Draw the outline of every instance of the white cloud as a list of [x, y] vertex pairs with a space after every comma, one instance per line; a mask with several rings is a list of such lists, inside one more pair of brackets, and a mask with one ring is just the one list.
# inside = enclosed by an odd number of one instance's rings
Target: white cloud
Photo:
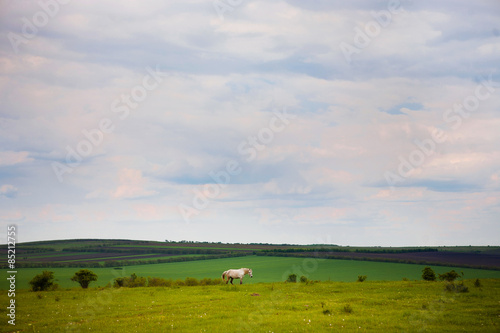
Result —
[[34, 159], [30, 157], [29, 158], [30, 153], [26, 151], [21, 151], [17, 152], [13, 151], [0, 151], [0, 166], [9, 166], [19, 164], [32, 162]]
[[148, 186], [148, 180], [143, 177], [141, 170], [127, 169], [121, 169], [118, 174], [119, 181], [119, 185], [112, 193], [112, 197], [120, 199], [127, 198], [134, 198], [148, 196], [155, 194], [156, 192], [145, 188]]
[[[340, 42], [352, 43], [357, 29], [374, 19], [371, 11], [387, 10], [387, 2], [358, 1], [340, 4], [332, 2], [264, 1], [243, 2], [221, 20], [211, 3], [199, 1], [172, 1], [163, 3], [113, 2], [102, 3], [70, 2], [15, 54], [6, 38], [1, 38], [0, 71], [0, 208], [9, 219], [25, 223], [32, 239], [54, 237], [41, 226], [57, 221], [59, 237], [109, 236], [105, 233], [94, 235], [80, 226], [102, 224], [113, 239], [118, 225], [124, 238], [134, 238], [140, 223], [185, 239], [221, 240], [219, 229], [230, 230], [235, 222], [246, 232], [227, 236], [236, 241], [313, 242], [325, 234], [341, 244], [418, 245], [494, 242], [498, 201], [500, 158], [498, 130], [500, 103], [497, 90], [455, 128], [444, 117], [445, 112], [473, 94], [480, 81], [498, 69], [498, 15], [493, 1], [473, 5], [465, 1], [430, 3], [402, 2], [402, 11], [347, 63], [339, 47]], [[223, 171], [230, 160], [239, 162], [242, 170], [191, 222], [200, 228], [186, 228], [177, 208], [179, 204], [192, 204], [196, 190], [213, 181], [209, 173]], [[392, 191], [383, 177], [386, 171], [397, 172], [400, 157], [407, 158], [417, 147], [414, 140], [428, 140], [436, 129], [442, 129], [447, 138]], [[82, 131], [96, 129], [103, 118], [110, 118], [115, 128], [59, 182], [50, 165], [55, 161], [67, 166], [67, 147], [74, 149], [87, 138]], [[274, 110], [285, 108], [296, 117], [247, 163], [237, 146], [256, 137], [268, 126]], [[130, 114], [122, 119], [111, 104], [117, 99], [124, 101], [143, 81], [147, 66], [165, 72], [162, 82], [134, 107], [128, 105]], [[9, 32], [21, 33], [22, 19], [41, 9], [35, 4], [8, 3], [0, 25], [0, 36], [6, 37]], [[156, 238], [159, 233], [142, 232], [142, 238]], [[468, 220], [478, 221], [478, 228], [467, 225]], [[437, 237], [431, 230], [439, 224]], [[445, 201], [443, 208], [433, 203]]]
[[12, 198], [16, 196], [18, 192], [18, 189], [14, 186], [9, 184], [5, 184], [1, 186], [0, 187], [0, 195], [8, 198]]

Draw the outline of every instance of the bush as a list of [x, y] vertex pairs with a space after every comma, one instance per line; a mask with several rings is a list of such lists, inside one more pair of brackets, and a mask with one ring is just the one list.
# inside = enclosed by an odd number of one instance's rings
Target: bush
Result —
[[116, 288], [123, 287], [125, 286], [125, 280], [128, 278], [124, 277], [119, 277], [121, 278], [116, 278], [115, 277], [114, 282], [113, 286]]
[[456, 280], [456, 279], [461, 276], [456, 272], [453, 270], [451, 271], [443, 274], [439, 274], [439, 277], [440, 281], [445, 281], [452, 282]]
[[195, 286], [199, 285], [199, 283], [197, 279], [195, 278], [187, 277], [185, 280], [185, 285], [188, 286]]
[[307, 283], [308, 281], [307, 277], [305, 276], [301, 276], [300, 278], [300, 282], [303, 283]]
[[115, 278], [114, 281], [114, 287], [131, 287], [129, 288], [136, 287], [145, 287], [146, 285], [146, 278], [142, 277], [138, 277], [134, 272], [130, 277], [125, 277]]
[[474, 283], [474, 287], [479, 288], [482, 286], [482, 285], [479, 279], [476, 279]]
[[365, 275], [359, 275], [357, 281], [358, 282], [362, 282], [366, 280], [367, 278], [367, 276]]
[[436, 277], [435, 273], [432, 269], [432, 268], [427, 266], [427, 267], [424, 268], [422, 272], [422, 276], [423, 280], [430, 281], [436, 281]]
[[297, 275], [295, 274], [290, 274], [287, 279], [286, 282], [291, 282], [296, 283], [297, 281]]
[[53, 282], [54, 278], [54, 272], [48, 271], [43, 271], [42, 274], [39, 274], [34, 277], [29, 283], [31, 286], [31, 291], [41, 291], [54, 290], [59, 286]]
[[178, 280], [174, 281], [174, 286], [176, 287], [185, 286], [185, 281], [180, 279], [176, 279]]
[[169, 280], [161, 278], [154, 278], [148, 277], [148, 287], [171, 287], [173, 282], [172, 280]]
[[71, 279], [71, 281], [74, 281], [79, 283], [83, 289], [89, 288], [88, 287], [88, 286], [92, 281], [96, 281], [98, 276], [91, 271], [86, 269], [82, 269], [75, 273], [75, 274]]
[[129, 279], [128, 283], [128, 287], [145, 287], [146, 285], [146, 278], [142, 277], [138, 277], [134, 272]]
[[201, 285], [218, 285], [223, 283], [224, 282], [220, 279], [203, 278], [199, 283]]

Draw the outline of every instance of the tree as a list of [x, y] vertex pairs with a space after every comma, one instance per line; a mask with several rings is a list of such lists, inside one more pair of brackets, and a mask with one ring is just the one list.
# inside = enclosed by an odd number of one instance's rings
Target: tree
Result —
[[357, 281], [358, 282], [364, 282], [367, 278], [367, 276], [365, 275], [359, 275]]
[[48, 271], [43, 271], [42, 274], [39, 274], [34, 277], [29, 283], [32, 287], [31, 288], [32, 291], [44, 291], [57, 288], [58, 285], [54, 283], [54, 272]]
[[423, 269], [422, 278], [427, 281], [436, 281], [436, 277], [435, 273], [432, 269], [432, 268], [427, 266]]
[[461, 276], [455, 271], [453, 270], [451, 271], [443, 274], [439, 274], [439, 278], [441, 281], [445, 280], [449, 282], [452, 282]]
[[75, 273], [75, 274], [71, 279], [71, 281], [74, 281], [79, 283], [83, 289], [89, 288], [88, 287], [88, 286], [92, 281], [96, 281], [98, 276], [91, 271], [86, 269], [82, 269]]

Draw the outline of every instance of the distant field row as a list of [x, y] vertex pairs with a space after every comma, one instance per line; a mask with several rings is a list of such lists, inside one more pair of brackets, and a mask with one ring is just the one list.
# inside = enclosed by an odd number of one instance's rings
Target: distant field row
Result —
[[[100, 277], [94, 286], [103, 286], [112, 282], [114, 278], [122, 276], [129, 276], [133, 273], [139, 276], [150, 277], [159, 277], [169, 279], [184, 279], [188, 277], [201, 278], [220, 278], [222, 272], [228, 269], [246, 267], [253, 269], [254, 278], [244, 277], [244, 284], [264, 282], [273, 282], [284, 281], [289, 274], [305, 275], [309, 280], [336, 281], [356, 281], [358, 275], [366, 275], [370, 281], [396, 281], [405, 278], [412, 280], [420, 280], [425, 265], [405, 264], [367, 261], [306, 258], [257, 256], [247, 256], [242, 257], [147, 265], [127, 266], [120, 269], [110, 268], [91, 268]], [[18, 270], [17, 279], [17, 289], [29, 289], [29, 280], [44, 270], [53, 271], [61, 287], [68, 288], [78, 286], [75, 282], [70, 281], [71, 277], [79, 268], [24, 268]], [[438, 266], [432, 266], [436, 273], [443, 273], [454, 269], [458, 272], [463, 272], [466, 279], [485, 278], [500, 278], [500, 271]], [[7, 289], [7, 280], [3, 279], [0, 283], [0, 289]]]
[[[332, 245], [296, 245], [200, 243], [187, 242], [183, 243], [124, 240], [99, 240], [84, 239], [80, 240], [65, 240], [23, 243], [17, 244], [16, 251], [17, 266], [26, 268], [31, 267], [90, 267], [95, 268], [99, 267], [128, 266], [142, 264], [161, 264], [174, 261], [222, 258], [250, 255], [293, 257], [319, 259], [342, 259], [371, 260], [375, 261], [463, 267], [500, 270], [500, 248], [487, 246], [477, 247], [399, 247], [395, 248], [387, 247], [344, 247]], [[7, 268], [7, 246], [0, 247], [0, 265]]]

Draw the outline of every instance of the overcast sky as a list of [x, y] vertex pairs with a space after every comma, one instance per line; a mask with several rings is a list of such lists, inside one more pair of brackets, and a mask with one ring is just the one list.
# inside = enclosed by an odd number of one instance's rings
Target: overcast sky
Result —
[[445, 1], [287, 1], [221, 0], [137, 1], [1, 0], [0, 13], [0, 228], [16, 223], [19, 241], [77, 238], [108, 238], [276, 243], [402, 246], [407, 245], [500, 245], [500, 1], [451, 0]]

